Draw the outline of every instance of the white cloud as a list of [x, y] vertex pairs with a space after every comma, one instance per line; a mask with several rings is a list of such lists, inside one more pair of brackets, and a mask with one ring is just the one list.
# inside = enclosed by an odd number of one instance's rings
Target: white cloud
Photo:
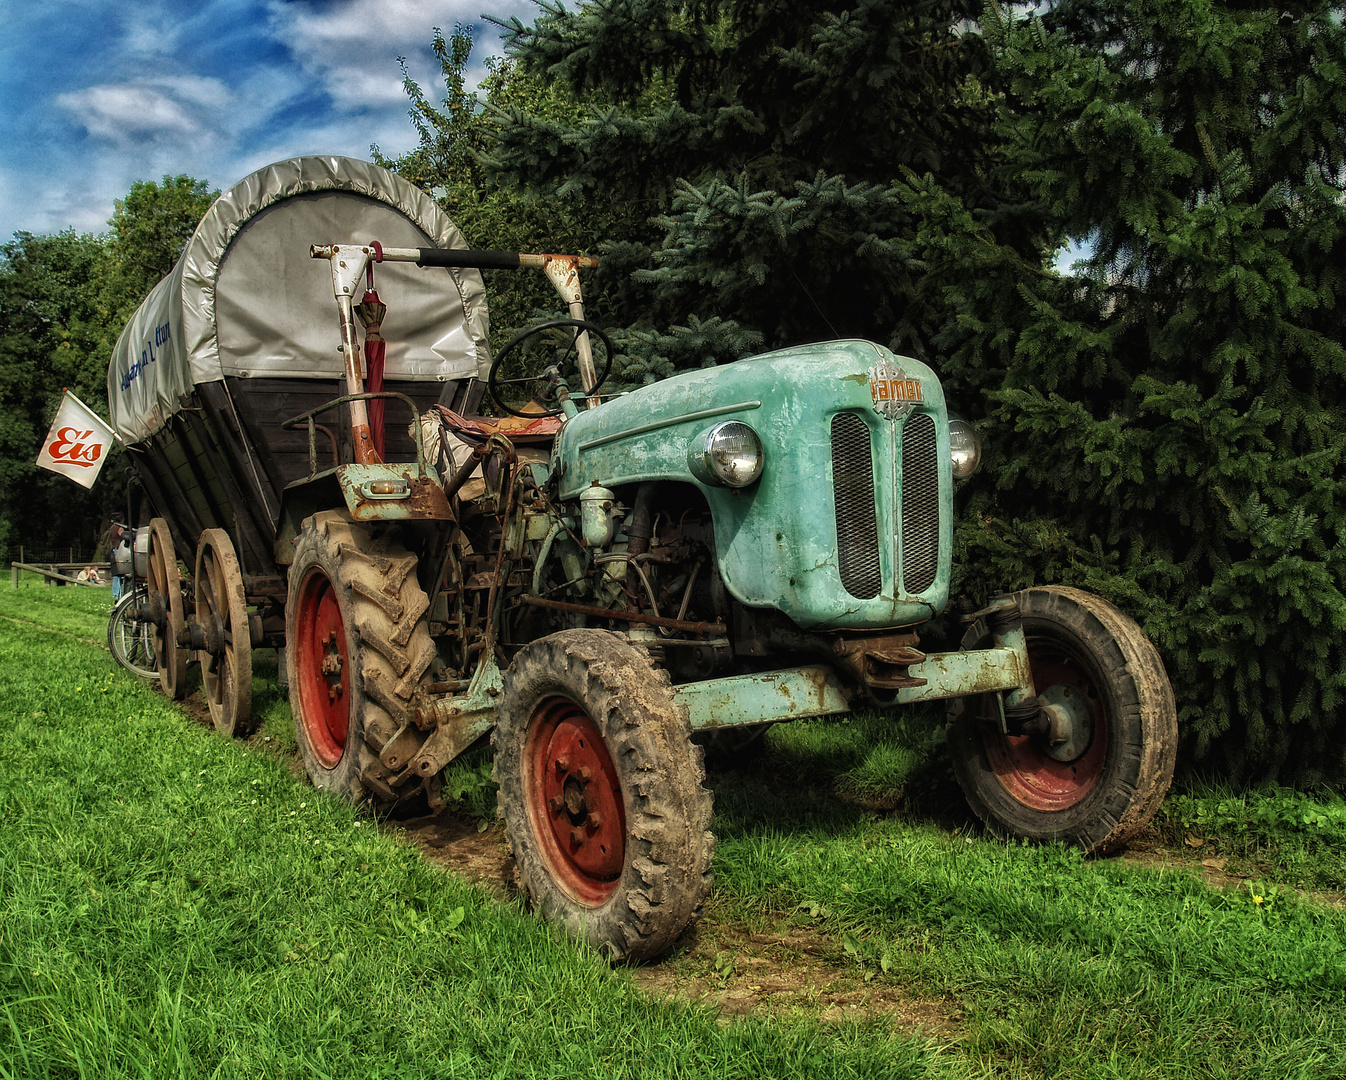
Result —
[[124, 2], [121, 8], [120, 32], [116, 42], [116, 51], [124, 60], [136, 62], [156, 60], [176, 52], [178, 36], [177, 12], [169, 5], [156, 4], [152, 5]]
[[[438, 26], [450, 34], [456, 24], [472, 25], [480, 21], [481, 0], [339, 0], [316, 8], [283, 0], [266, 0], [272, 34], [288, 48], [305, 73], [317, 79], [338, 105], [345, 107], [382, 107], [406, 103], [396, 57], [406, 57], [410, 73], [432, 96], [439, 83], [439, 71], [430, 49], [433, 27]], [[493, 6], [497, 15], [523, 14], [532, 8], [525, 0], [498, 0]], [[495, 36], [485, 34], [474, 49], [474, 61], [499, 50]]]
[[115, 182], [105, 177], [71, 177], [68, 182], [56, 185], [40, 172], [20, 169], [0, 169], [0, 206], [7, 212], [22, 207], [22, 218], [6, 223], [0, 233], [0, 242], [6, 242], [20, 229], [38, 234], [74, 229], [78, 233], [101, 233], [107, 231], [107, 220], [111, 215], [113, 199], [124, 195], [130, 184], [117, 191]]
[[229, 102], [229, 90], [218, 80], [188, 76], [115, 84], [102, 84], [58, 95], [57, 104], [71, 115], [93, 137], [114, 144], [138, 143], [182, 137], [198, 137], [211, 128], [210, 117]]
[[[17, 229], [43, 233], [72, 227], [81, 232], [105, 232], [115, 199], [124, 197], [133, 181], [187, 173], [224, 189], [263, 164], [302, 154], [341, 154], [366, 158], [372, 142], [392, 157], [416, 145], [396, 57], [405, 56], [412, 74], [435, 100], [444, 89], [430, 44], [434, 25], [451, 32], [456, 24], [479, 24], [481, 10], [531, 19], [538, 10], [527, 0], [204, 0], [190, 6], [167, 0], [42, 0], [6, 25], [17, 75], [0, 86], [0, 111], [11, 125], [8, 153], [0, 145], [0, 243]], [[488, 27], [474, 48], [469, 76], [480, 75], [483, 57], [499, 52], [499, 37]]]

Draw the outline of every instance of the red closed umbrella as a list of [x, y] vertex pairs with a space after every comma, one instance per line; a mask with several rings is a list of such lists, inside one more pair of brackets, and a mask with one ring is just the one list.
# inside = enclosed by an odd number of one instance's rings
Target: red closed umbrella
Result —
[[[387, 310], [373, 287], [371, 266], [368, 288], [355, 310], [365, 330], [366, 391], [372, 393], [382, 392], [384, 385], [384, 367], [386, 343], [381, 334], [381, 326]], [[380, 460], [386, 460], [384, 428], [384, 399], [371, 399], [367, 406], [371, 437]]]

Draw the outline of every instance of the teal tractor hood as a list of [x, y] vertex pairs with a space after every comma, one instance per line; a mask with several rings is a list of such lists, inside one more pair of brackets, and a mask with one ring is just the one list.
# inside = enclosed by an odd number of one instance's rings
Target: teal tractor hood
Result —
[[[867, 341], [852, 340], [802, 346], [676, 376], [614, 399], [570, 419], [559, 434], [553, 459], [563, 499], [573, 499], [595, 483], [611, 489], [647, 481], [675, 481], [701, 489], [712, 513], [720, 573], [730, 593], [744, 605], [781, 610], [803, 628], [867, 630], [906, 626], [926, 620], [947, 604], [951, 543], [952, 489], [946, 408], [941, 387], [930, 367]], [[857, 598], [842, 583], [838, 545], [856, 543], [845, 520], [839, 535], [836, 491], [842, 465], [833, 459], [838, 416], [853, 429], [868, 433], [872, 473], [878, 594]], [[903, 592], [902, 542], [903, 428], [916, 417], [926, 417], [938, 466], [925, 478], [924, 531], [938, 547], [932, 581], [914, 593]], [[707, 431], [728, 419], [750, 424], [763, 442], [763, 474], [753, 485], [739, 490], [700, 482], [689, 465], [689, 453], [698, 453]], [[908, 505], [905, 520], [909, 527], [916, 512]]]

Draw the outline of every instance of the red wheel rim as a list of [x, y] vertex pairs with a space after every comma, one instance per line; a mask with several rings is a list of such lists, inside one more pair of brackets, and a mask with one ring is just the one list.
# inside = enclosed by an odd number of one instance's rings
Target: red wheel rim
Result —
[[616, 770], [598, 728], [575, 702], [553, 697], [539, 703], [530, 722], [524, 752], [524, 783], [529, 815], [542, 852], [550, 866], [551, 877], [581, 903], [598, 907], [615, 892], [624, 865], [626, 832], [624, 805]]
[[339, 603], [332, 583], [322, 571], [315, 568], [309, 570], [300, 587], [296, 619], [297, 641], [290, 643], [295, 650], [302, 723], [309, 743], [323, 768], [333, 769], [344, 755], [349, 721], [349, 696], [347, 642]]
[[1071, 761], [1062, 762], [1051, 757], [1038, 739], [1031, 736], [1005, 736], [992, 728], [985, 735], [985, 747], [989, 763], [1007, 792], [1021, 804], [1038, 811], [1060, 811], [1076, 805], [1086, 797], [1102, 774], [1109, 736], [1106, 710], [1096, 682], [1084, 664], [1069, 650], [1055, 642], [1031, 639], [1028, 643], [1030, 661], [1035, 687], [1040, 697], [1051, 686], [1066, 686], [1078, 691], [1089, 704], [1092, 714], [1092, 737], [1088, 746], [1080, 756]]

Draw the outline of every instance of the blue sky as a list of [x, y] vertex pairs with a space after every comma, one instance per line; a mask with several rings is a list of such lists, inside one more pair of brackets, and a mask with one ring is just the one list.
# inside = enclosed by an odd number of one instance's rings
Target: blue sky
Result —
[[482, 12], [531, 20], [537, 9], [527, 0], [0, 0], [0, 115], [6, 127], [0, 146], [0, 243], [16, 232], [105, 232], [115, 199], [125, 195], [133, 181], [186, 173], [222, 189], [271, 161], [310, 152], [368, 157], [371, 142], [391, 156], [415, 145], [397, 56], [405, 56], [412, 74], [435, 100], [443, 89], [430, 45], [435, 25], [449, 32], [457, 24], [478, 25], [473, 64], [500, 50], [497, 28], [479, 23]]

